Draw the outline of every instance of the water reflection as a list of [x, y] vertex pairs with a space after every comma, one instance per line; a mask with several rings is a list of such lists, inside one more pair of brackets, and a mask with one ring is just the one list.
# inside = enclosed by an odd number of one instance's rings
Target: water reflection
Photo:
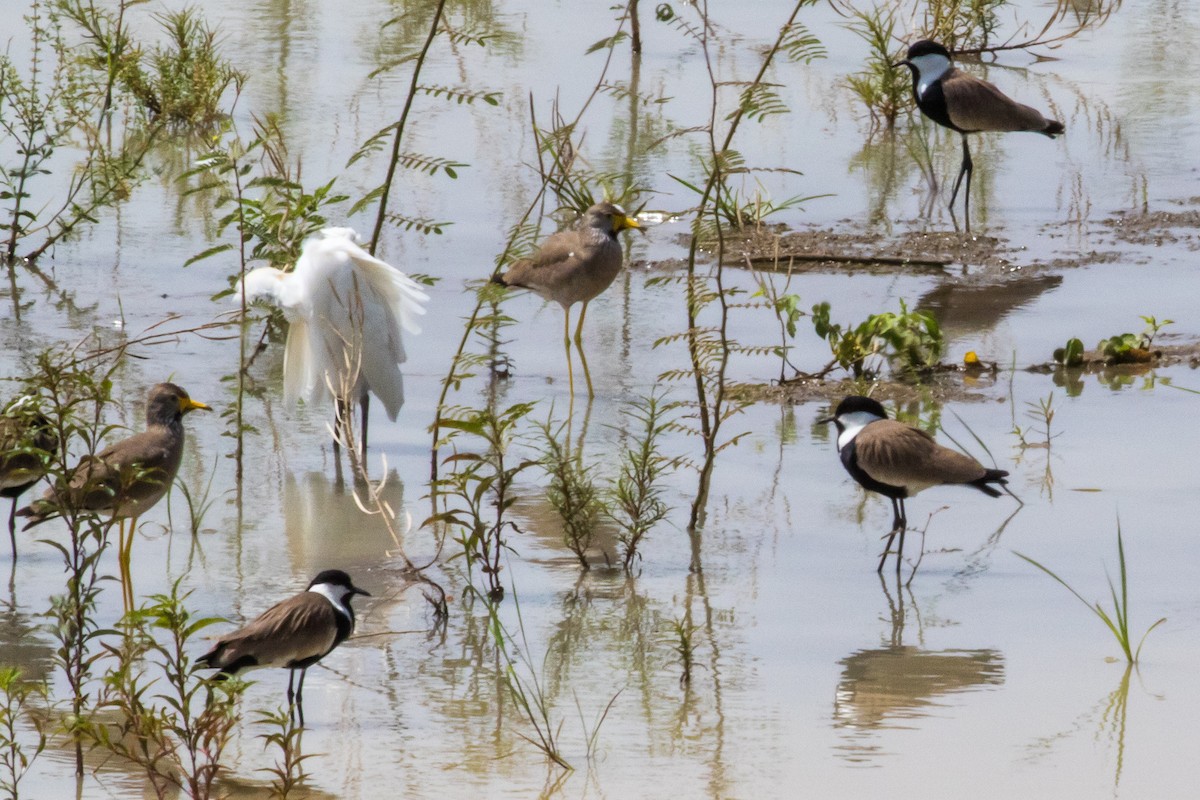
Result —
[[[286, 549], [293, 574], [309, 575], [323, 569], [349, 567], [365, 563], [373, 563], [384, 553], [397, 546], [382, 517], [365, 515], [355, 498], [353, 488], [341, 486], [321, 472], [309, 472], [298, 476], [290, 473], [284, 479], [282, 504], [287, 540]], [[403, 523], [404, 484], [393, 470], [384, 481], [380, 499], [400, 515], [396, 523]], [[408, 526], [400, 524], [400, 533]]]
[[903, 641], [906, 623], [906, 598], [917, 621], [917, 639], [921, 640], [919, 610], [912, 592], [896, 585], [894, 598], [884, 577], [880, 576], [881, 586], [888, 605], [889, 632], [883, 646], [855, 651], [840, 661], [842, 672], [835, 695], [833, 715], [834, 726], [846, 740], [839, 750], [839, 756], [854, 764], [871, 765], [874, 757], [887, 754], [880, 742], [880, 731], [916, 727], [915, 722], [951, 704], [941, 699], [945, 696], [1004, 683], [1003, 654], [993, 649], [962, 649], [928, 650], [919, 645], [905, 645]]

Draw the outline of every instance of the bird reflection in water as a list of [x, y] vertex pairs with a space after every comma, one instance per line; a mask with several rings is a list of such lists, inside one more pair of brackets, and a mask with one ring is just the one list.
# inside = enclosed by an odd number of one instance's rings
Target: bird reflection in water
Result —
[[839, 748], [839, 755], [852, 763], [870, 765], [874, 757], [886, 754], [879, 741], [880, 731], [916, 727], [917, 721], [948, 705], [943, 698], [949, 695], [1002, 684], [1004, 677], [1003, 655], [994, 649], [963, 649], [927, 650], [917, 645], [904, 645], [903, 640], [906, 619], [905, 592], [918, 626], [917, 640], [921, 641], [919, 611], [911, 591], [896, 586], [896, 600], [889, 590], [885, 576], [879, 577], [888, 605], [891, 629], [882, 647], [855, 651], [840, 661], [842, 671], [834, 699], [833, 723], [846, 740]]

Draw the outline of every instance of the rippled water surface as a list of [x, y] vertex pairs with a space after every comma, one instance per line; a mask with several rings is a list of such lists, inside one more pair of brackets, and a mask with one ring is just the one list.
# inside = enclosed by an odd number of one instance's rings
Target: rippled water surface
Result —
[[[927, 532], [922, 566], [909, 586], [874, 571], [891, 508], [845, 475], [826, 425], [827, 401], [752, 404], [725, 425], [742, 440], [719, 454], [702, 528], [686, 532], [697, 476], [683, 465], [665, 479], [671, 517], [648, 535], [634, 576], [607, 565], [599, 549], [587, 574], [565, 547], [539, 471], [523, 473], [504, 575], [511, 589], [501, 609], [522, 678], [537, 677], [572, 772], [550, 764], [526, 739], [534, 732], [509, 693], [483, 603], [471, 596], [452, 542], [439, 554], [428, 528], [429, 431], [441, 384], [475, 300], [465, 283], [486, 277], [540, 183], [528, 109], [546, 126], [554, 103], [573, 118], [602, 74], [605, 55], [585, 50], [616, 31], [618, 13], [604, 3], [463, 0], [448, 9], [451, 26], [499, 34], [483, 47], [435, 42], [422, 82], [500, 92], [497, 107], [418, 97], [410, 122], [410, 148], [466, 164], [454, 179], [402, 172], [392, 202], [408, 215], [452, 222], [441, 236], [385, 227], [379, 254], [407, 271], [437, 276], [421, 336], [409, 338], [405, 405], [396, 423], [372, 416], [370, 470], [397, 513], [411, 558], [440, 560], [432, 572], [451, 594], [449, 622], [439, 632], [419, 591], [405, 590], [390, 533], [336, 484], [325, 410], [290, 406], [282, 399], [282, 346], [272, 343], [253, 365], [244, 485], [236, 486], [226, 419], [191, 414], [180, 482], [215, 499], [193, 540], [180, 490], [143, 518], [133, 557], [138, 596], [164, 591], [180, 578], [194, 612], [244, 622], [303, 586], [321, 568], [342, 567], [374, 595], [359, 602], [359, 633], [308, 674], [303, 744], [313, 797], [870, 797], [1193, 797], [1194, 722], [1200, 710], [1192, 673], [1200, 628], [1196, 397], [1200, 376], [1184, 362], [1133, 376], [1082, 376], [1075, 385], [1027, 370], [1075, 335], [1086, 343], [1143, 325], [1138, 314], [1173, 319], [1164, 343], [1191, 344], [1199, 335], [1196, 224], [1122, 240], [1105, 221], [1130, 212], [1194, 210], [1200, 191], [1200, 64], [1197, 3], [1136, 0], [1040, 61], [1013, 52], [985, 70], [989, 80], [1065, 121], [1061, 140], [1017, 134], [976, 139], [975, 233], [1004, 239], [1009, 266], [803, 272], [789, 284], [805, 308], [827, 299], [844, 322], [918, 303], [942, 316], [950, 362], [970, 350], [1015, 370], [963, 381], [962, 400], [905, 404], [986, 460], [972, 436], [984, 442], [1024, 503], [947, 487], [908, 501], [910, 524]], [[652, 192], [645, 208], [665, 221], [630, 239], [632, 265], [589, 308], [585, 341], [598, 396], [575, 404], [569, 430], [596, 475], [611, 475], [628, 432], [627, 403], [659, 386], [677, 400], [692, 399], [690, 383], [657, 384], [659, 373], [687, 366], [682, 347], [652, 345], [687, 325], [680, 284], [646, 281], [678, 270], [693, 195], [669, 176], [698, 181], [699, 140], [681, 135], [646, 153], [645, 144], [709, 120], [709, 83], [698, 44], [642, 8], [646, 52], [638, 62], [620, 45], [603, 80], [667, 102], [634, 105], [620, 92], [600, 92], [581, 119], [579, 153], [595, 171], [631, 170]], [[41, 349], [98, 333], [113, 344], [157, 324], [176, 331], [207, 323], [233, 307], [212, 297], [238, 269], [231, 252], [184, 267], [183, 262], [221, 240], [211, 202], [183, 192], [175, 176], [199, 151], [169, 148], [151, 155], [151, 175], [121, 207], [40, 261], [55, 289], [18, 266], [0, 294], [0, 371], [21, 376]], [[202, 11], [222, 32], [223, 52], [249, 76], [233, 117], [246, 136], [254, 117], [276, 114], [309, 187], [336, 177], [341, 191], [356, 197], [379, 181], [384, 155], [345, 167], [356, 146], [396, 118], [412, 75], [406, 66], [373, 78], [372, 70], [419, 47], [430, 11], [426, 4], [212, 1]], [[828, 194], [770, 219], [789, 225], [888, 235], [953, 230], [942, 195], [922, 218], [929, 189], [900, 139], [869, 133], [845, 79], [862, 66], [866, 49], [828, 5], [800, 12], [830, 52], [809, 66], [779, 62], [770, 77], [791, 111], [742, 130], [735, 145], [761, 171], [754, 177], [773, 198]], [[509, 380], [469, 379], [450, 401], [465, 406], [537, 402], [530, 420], [564, 419], [569, 407], [559, 308], [527, 295], [506, 302]], [[134, 346], [115, 373], [113, 422], [140, 428], [146, 388], [169, 377], [221, 412], [233, 405], [240, 347], [234, 339], [182, 334], [168, 343]], [[41, 617], [63, 580], [60, 555], [24, 534], [0, 619], [0, 659], [60, 685]], [[713, 2], [714, 67], [721, 81], [749, 80], [790, 9], [789, 4]], [[1012, 554], [1018, 550], [1053, 568], [1087, 598], [1107, 601], [1119, 522], [1125, 538], [1134, 630], [1165, 616], [1132, 673], [1103, 626], [1060, 586]], [[247, 722], [227, 754], [234, 796], [265, 796], [270, 755]], [[143, 777], [114, 758], [95, 758], [78, 791], [84, 798], [143, 796]], [[70, 797], [77, 790], [68, 750], [53, 745], [35, 763], [21, 796]], [[745, 344], [776, 345], [776, 319], [762, 310], [735, 313], [729, 335]], [[1036, 426], [1026, 411], [1053, 394], [1052, 447], [1020, 449], [1013, 425]], [[801, 319], [792, 360], [813, 371], [829, 360], [826, 346]], [[244, 711], [282, 703], [284, 673], [257, 672]], [[729, 378], [764, 384], [779, 375], [776, 358], [735, 357]], [[926, 126], [944, 183], [958, 166], [958, 141]], [[683, 685], [674, 630], [694, 629], [693, 680]], [[698, 459], [698, 439], [672, 432], [663, 443], [668, 455]], [[119, 592], [105, 585], [99, 613], [105, 626], [120, 615]], [[755, 290], [749, 271], [726, 270], [727, 285]], [[130, 11], [141, 31], [152, 31], [151, 10]], [[1026, 4], [1021, 18], [1043, 20], [1045, 4]], [[366, 232], [373, 220], [363, 213], [346, 221]], [[259, 316], [244, 331], [257, 342]]]

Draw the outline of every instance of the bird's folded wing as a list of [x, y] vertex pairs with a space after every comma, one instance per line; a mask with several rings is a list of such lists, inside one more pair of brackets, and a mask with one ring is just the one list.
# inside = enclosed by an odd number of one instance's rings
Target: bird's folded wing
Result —
[[276, 604], [246, 626], [220, 639], [214, 650], [219, 651], [219, 658], [211, 665], [218, 667], [234, 664], [247, 655], [254, 656], [258, 666], [285, 666], [295, 661], [322, 655], [334, 646], [337, 627], [336, 612], [326, 598], [313, 592], [305, 592]]
[[559, 281], [561, 274], [569, 272], [581, 263], [584, 246], [577, 231], [562, 231], [549, 236], [535, 254], [530, 258], [520, 260], [512, 264], [503, 277], [507, 285], [527, 288], [535, 291]]
[[967, 483], [981, 478], [986, 470], [972, 458], [938, 444], [925, 432], [895, 420], [882, 420], [867, 425], [855, 438], [858, 465], [877, 481], [896, 486], [920, 484]]
[[992, 84], [964, 73], [954, 70], [951, 75], [943, 77], [941, 84], [950, 121], [962, 131], [1043, 131], [1050, 122], [1036, 109], [1012, 100]]

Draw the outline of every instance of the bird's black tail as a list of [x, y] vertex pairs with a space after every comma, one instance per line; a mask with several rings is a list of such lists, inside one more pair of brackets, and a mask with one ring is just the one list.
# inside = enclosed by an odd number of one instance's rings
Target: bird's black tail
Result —
[[1041, 132], [1051, 138], [1065, 133], [1065, 127], [1062, 123], [1055, 120], [1051, 120], [1045, 129]]
[[1000, 497], [1002, 492], [988, 485], [994, 483], [1006, 486], [1008, 482], [1004, 479], [1009, 475], [1008, 471], [996, 469], [987, 469], [983, 477], [969, 484], [992, 497]]
[[505, 278], [504, 274], [497, 271], [498, 272], [493, 273], [489, 282], [503, 286], [509, 286]]

